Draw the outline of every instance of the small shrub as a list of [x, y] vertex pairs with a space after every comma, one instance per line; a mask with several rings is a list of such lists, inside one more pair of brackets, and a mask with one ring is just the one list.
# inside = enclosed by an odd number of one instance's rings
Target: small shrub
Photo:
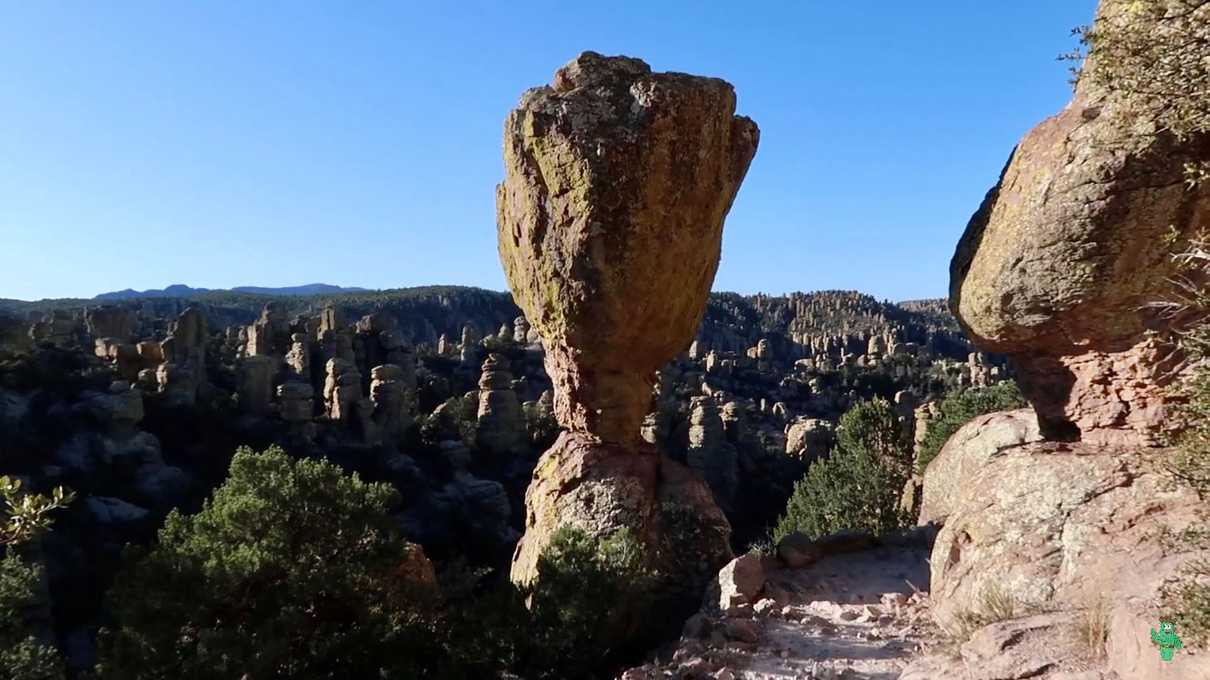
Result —
[[38, 604], [37, 585], [41, 579], [40, 568], [27, 564], [10, 552], [0, 559], [0, 678], [7, 680], [50, 680], [64, 677], [63, 665], [57, 651], [48, 645], [43, 644], [28, 631], [25, 621], [27, 609]]
[[30, 632], [27, 619], [29, 609], [39, 603], [38, 586], [42, 579], [41, 566], [28, 564], [17, 555], [18, 546], [37, 538], [51, 527], [50, 513], [72, 502], [73, 494], [56, 487], [50, 497], [22, 492], [20, 480], [0, 476], [0, 498], [3, 502], [4, 515], [0, 525], [0, 678], [7, 680], [51, 680], [65, 677], [63, 663], [56, 650], [40, 641]]
[[1076, 631], [1080, 642], [1088, 651], [1090, 656], [1095, 659], [1104, 658], [1106, 651], [1105, 646], [1107, 642], [1110, 613], [1109, 601], [1103, 596], [1096, 596], [1086, 608], [1081, 612]]
[[748, 548], [748, 552], [762, 557], [775, 555], [777, 545], [771, 534], [760, 537], [750, 543]]
[[954, 623], [947, 632], [956, 646], [966, 642], [976, 631], [991, 624], [1012, 619], [1019, 615], [1021, 609], [1012, 594], [993, 582], [987, 582], [977, 594], [978, 603], [976, 609], [958, 612]]
[[989, 387], [969, 389], [947, 396], [940, 404], [940, 416], [929, 424], [925, 435], [918, 450], [916, 463], [917, 471], [922, 473], [952, 435], [973, 418], [990, 413], [1024, 407], [1027, 404], [1014, 381], [1005, 381]]
[[980, 611], [989, 622], [996, 622], [1008, 620], [1014, 618], [1018, 611], [1018, 607], [1014, 597], [1010, 593], [994, 583], [987, 583], [980, 593]]
[[22, 492], [21, 480], [0, 475], [0, 498], [4, 505], [4, 521], [0, 525], [0, 546], [12, 546], [30, 541], [48, 530], [51, 525], [50, 512], [68, 506], [74, 499], [74, 495], [60, 487], [56, 487], [50, 497]]
[[621, 662], [632, 660], [633, 653], [644, 649], [642, 612], [654, 593], [658, 575], [647, 568], [641, 544], [625, 528], [604, 539], [595, 538], [581, 530], [567, 527], [559, 530], [539, 558], [534, 584], [519, 588], [507, 583], [483, 593], [473, 594], [466, 586], [465, 575], [453, 577], [463, 595], [449, 606], [451, 618], [450, 650], [462, 663], [462, 677], [495, 677], [506, 671], [529, 680], [612, 677]]
[[812, 464], [805, 477], [796, 483], [785, 512], [772, 532], [775, 542], [794, 530], [815, 537], [846, 530], [864, 531], [878, 536], [905, 527], [910, 519], [899, 508], [899, 497], [910, 474], [907, 452], [901, 445], [901, 429], [892, 407], [885, 400], [876, 399], [858, 405], [842, 416], [838, 429], [838, 443], [828, 458]]
[[404, 565], [410, 563], [407, 543], [400, 539], [388, 511], [397, 501], [397, 493], [387, 485], [366, 483], [325, 461], [293, 460], [275, 446], [260, 454], [242, 447], [232, 459], [229, 477], [196, 515], [169, 514], [156, 545], [144, 554], [131, 552], [109, 595], [115, 623], [100, 636], [101, 672], [108, 678], [337, 677], [422, 676], [443, 660], [432, 627], [431, 593], [404, 574]]
[[538, 663], [543, 671], [539, 677], [591, 677], [627, 651], [614, 646], [640, 632], [642, 604], [652, 596], [658, 576], [646, 567], [643, 547], [628, 529], [619, 530], [607, 538], [598, 540], [580, 530], [564, 527], [558, 531], [538, 561], [536, 587], [524, 588], [538, 632]]
[[[1192, 373], [1177, 389], [1184, 400], [1179, 412], [1184, 429], [1174, 437], [1175, 452], [1160, 465], [1172, 484], [1192, 490], [1202, 501], [1210, 497], [1210, 364], [1210, 288], [1200, 283], [1210, 271], [1210, 243], [1203, 235], [1192, 239], [1187, 250], [1174, 257], [1188, 270], [1177, 280], [1178, 287], [1175, 300], [1153, 305], [1176, 318], [1191, 315], [1195, 321], [1180, 336], [1181, 345], [1198, 363]], [[1210, 559], [1200, 558], [1189, 561], [1162, 587], [1161, 596], [1163, 605], [1186, 639], [1199, 644], [1210, 643]], [[1165, 528], [1161, 533], [1161, 545], [1168, 550], [1177, 547], [1184, 551], [1210, 551], [1210, 512], [1204, 507], [1198, 512], [1198, 522], [1178, 532]]]

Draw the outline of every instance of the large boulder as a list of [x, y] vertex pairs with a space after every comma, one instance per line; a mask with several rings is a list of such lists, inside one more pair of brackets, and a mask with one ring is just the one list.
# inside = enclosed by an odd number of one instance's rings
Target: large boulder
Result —
[[726, 81], [674, 73], [654, 73], [642, 60], [585, 52], [557, 71], [552, 84], [528, 90], [506, 120], [504, 147], [506, 177], [497, 190], [499, 253], [515, 299], [544, 341], [547, 369], [555, 384], [555, 408], [559, 421], [572, 430], [589, 431], [606, 440], [630, 444], [637, 438], [656, 370], [688, 345], [700, 323], [719, 260], [723, 223], [756, 150], [759, 130], [750, 119], [735, 116], [735, 92]]
[[1044, 434], [1050, 437], [1155, 444], [1169, 419], [1170, 385], [1180, 361], [1167, 335], [1181, 319], [1166, 318], [1148, 303], [1172, 298], [1172, 278], [1178, 271], [1173, 252], [1210, 220], [1210, 182], [1192, 190], [1185, 181], [1184, 164], [1210, 160], [1210, 138], [1198, 137], [1183, 142], [1164, 132], [1142, 129], [1128, 117], [1122, 98], [1101, 92], [1085, 77], [1068, 107], [1029, 132], [1016, 147], [999, 181], [969, 223], [951, 263], [950, 304], [966, 331], [982, 350], [1008, 354], [1017, 366], [1017, 379], [1025, 396], [1036, 407]]
[[730, 556], [728, 524], [701, 479], [680, 465], [663, 458], [639, 437], [657, 370], [688, 345], [701, 321], [719, 260], [723, 223], [757, 147], [758, 131], [752, 120], [735, 116], [735, 93], [723, 80], [671, 73], [655, 73], [641, 60], [585, 52], [556, 72], [552, 85], [528, 90], [506, 120], [504, 138], [506, 177], [497, 190], [498, 239], [501, 261], [515, 299], [546, 347], [545, 364], [553, 383], [555, 417], [566, 430], [539, 462], [526, 494], [527, 530], [516, 550], [511, 577], [518, 582], [533, 581], [538, 557], [559, 527], [572, 524], [600, 537], [623, 527], [634, 530], [669, 580], [698, 592]]
[[537, 575], [537, 559], [558, 527], [572, 526], [597, 536], [607, 536], [627, 527], [646, 545], [658, 571], [693, 598], [732, 556], [729, 546], [730, 526], [705, 483], [687, 467], [660, 455], [651, 444], [627, 448], [614, 444], [605, 444], [578, 433], [562, 432], [551, 449], [541, 457], [525, 496], [527, 509], [525, 532], [514, 553], [512, 575], [514, 581], [529, 582]]
[[[1171, 452], [1161, 449], [1114, 448], [1099, 444], [1038, 442], [1009, 448], [966, 468], [966, 477], [951, 500], [948, 517], [936, 540], [930, 562], [932, 610], [943, 626], [953, 626], [964, 612], [980, 612], [989, 588], [1012, 600], [1019, 609], [1079, 610], [1108, 595], [1110, 599], [1109, 665], [1125, 678], [1154, 677], [1137, 670], [1151, 663], [1148, 656], [1137, 651], [1150, 649], [1147, 621], [1156, 626], [1161, 616], [1159, 590], [1166, 579], [1178, 578], [1182, 565], [1205, 554], [1179, 549], [1165, 550], [1156, 538], [1156, 528], [1164, 526], [1178, 532], [1194, 523], [1201, 503], [1192, 491], [1171, 488], [1163, 474], [1156, 472], [1156, 463]], [[1188, 652], [1184, 668], [1210, 673], [1210, 656]]]
[[995, 413], [974, 418], [951, 436], [925, 471], [919, 524], [943, 523], [952, 511], [961, 489], [978, 470], [984, 466], [991, 457], [1006, 449], [1041, 440], [1037, 418], [1031, 408]]

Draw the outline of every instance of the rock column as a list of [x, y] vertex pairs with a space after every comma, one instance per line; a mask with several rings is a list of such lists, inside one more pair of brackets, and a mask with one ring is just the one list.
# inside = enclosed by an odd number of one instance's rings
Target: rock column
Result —
[[557, 71], [552, 85], [529, 90], [505, 121], [505, 179], [496, 192], [500, 257], [515, 299], [546, 347], [545, 364], [554, 385], [554, 414], [566, 430], [539, 462], [526, 495], [526, 532], [514, 555], [512, 579], [529, 583], [536, 575], [537, 558], [559, 526], [573, 525], [599, 536], [627, 526], [660, 557], [662, 573], [689, 591], [697, 590], [730, 557], [728, 524], [702, 481], [685, 467], [663, 459], [639, 435], [657, 369], [689, 345], [700, 322], [719, 260], [723, 223], [757, 147], [758, 131], [752, 120], [735, 116], [735, 93], [725, 81], [682, 74], [655, 73], [641, 60], [584, 53]]
[[508, 361], [502, 354], [491, 353], [483, 365], [479, 385], [476, 440], [479, 448], [491, 453], [498, 454], [518, 451], [524, 446], [526, 434], [519, 398], [511, 385], [513, 377], [508, 368]]

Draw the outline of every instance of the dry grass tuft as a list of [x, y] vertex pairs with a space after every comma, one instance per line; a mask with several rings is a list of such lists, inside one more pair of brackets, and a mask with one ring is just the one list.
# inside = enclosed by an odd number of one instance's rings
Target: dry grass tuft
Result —
[[1091, 658], [1096, 659], [1104, 659], [1106, 652], [1106, 646], [1111, 609], [1109, 601], [1103, 596], [1097, 596], [1084, 608], [1078, 620], [1076, 630], [1079, 642], [1087, 649]]

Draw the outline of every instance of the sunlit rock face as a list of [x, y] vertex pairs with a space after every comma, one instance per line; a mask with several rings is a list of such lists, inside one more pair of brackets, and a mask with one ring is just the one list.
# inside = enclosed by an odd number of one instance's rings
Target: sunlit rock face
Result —
[[970, 336], [983, 350], [1011, 355], [1018, 369], [1018, 383], [1037, 411], [1043, 431], [1050, 437], [1152, 444], [1168, 421], [1168, 386], [1180, 361], [1165, 338], [1175, 321], [1158, 313], [1151, 303], [1171, 299], [1179, 264], [1172, 257], [1202, 225], [1210, 223], [1210, 183], [1192, 190], [1186, 183], [1185, 163], [1210, 160], [1210, 138], [1178, 140], [1171, 135], [1147, 130], [1127, 119], [1123, 99], [1099, 91], [1085, 78], [1068, 107], [1029, 132], [1014, 150], [1000, 180], [969, 223], [951, 263], [950, 306]]
[[514, 555], [513, 580], [532, 581], [538, 556], [557, 528], [570, 523], [600, 536], [626, 526], [666, 557], [665, 572], [691, 587], [705, 582], [729, 556], [729, 527], [704, 483], [691, 471], [660, 456], [639, 438], [657, 369], [689, 345], [700, 322], [719, 260], [723, 223], [756, 150], [759, 130], [750, 119], [735, 116], [735, 93], [725, 81], [673, 73], [655, 73], [641, 60], [585, 52], [558, 70], [551, 85], [528, 90], [504, 123], [505, 178], [496, 191], [500, 258], [516, 301], [546, 347], [545, 363], [555, 387], [553, 410], [566, 431], [542, 458], [527, 492], [527, 530]]

